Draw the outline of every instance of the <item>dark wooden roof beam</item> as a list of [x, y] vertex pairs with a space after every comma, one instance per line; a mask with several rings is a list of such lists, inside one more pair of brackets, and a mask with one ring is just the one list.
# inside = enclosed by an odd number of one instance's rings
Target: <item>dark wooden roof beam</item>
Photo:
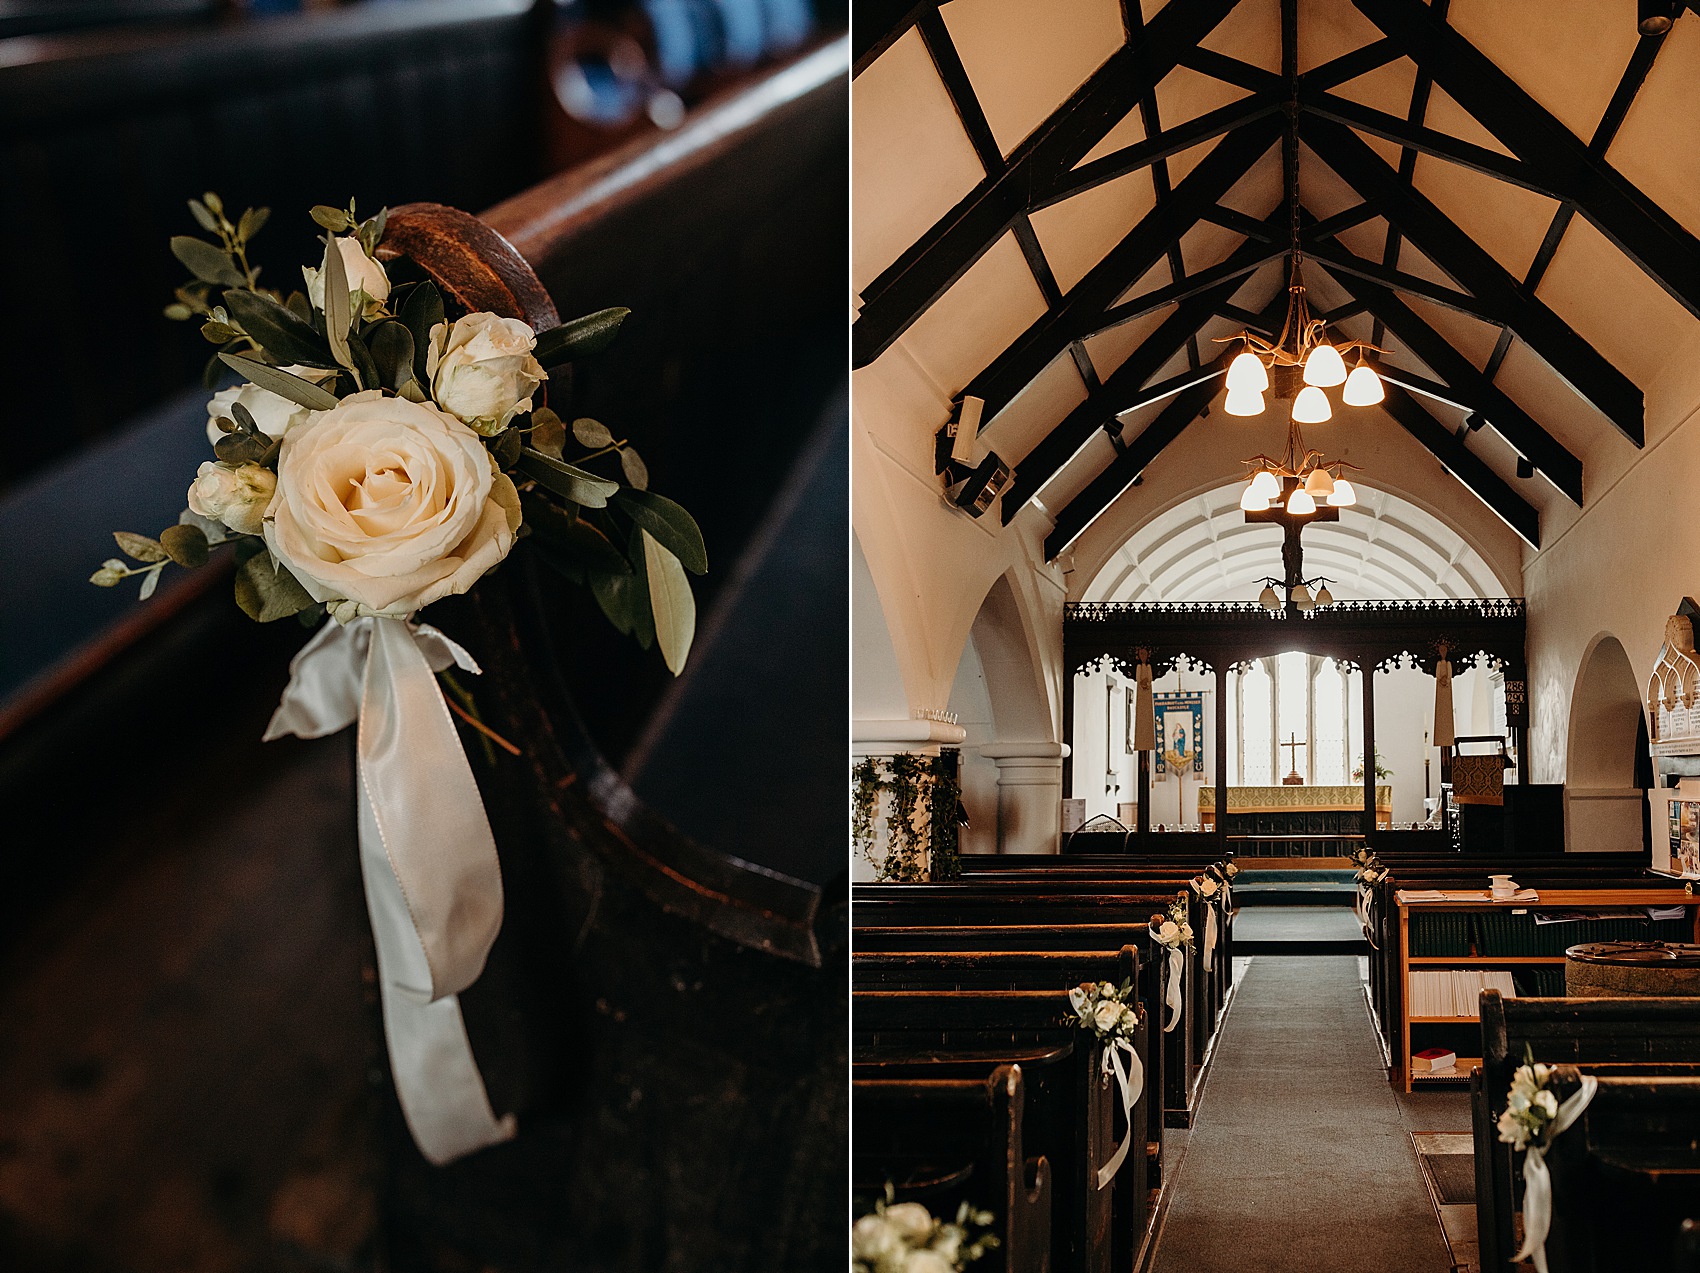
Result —
[[1381, 283], [1393, 290], [1410, 294], [1493, 325], [1505, 325], [1506, 318], [1468, 294], [1395, 269], [1391, 269], [1356, 255], [1337, 245], [1337, 241], [1329, 240], [1332, 245], [1314, 244], [1308, 249], [1308, 258], [1318, 262], [1335, 274], [1347, 274]]
[[1181, 65], [1217, 80], [1243, 88], [1255, 93], [1272, 95], [1284, 100], [1288, 95], [1288, 88], [1281, 76], [1252, 64], [1199, 45], [1183, 52], [1180, 58]]
[[1116, 305], [1105, 311], [1082, 336], [1094, 335], [1126, 322], [1140, 318], [1231, 280], [1243, 278], [1267, 263], [1285, 258], [1286, 248], [1265, 245], [1262, 251], [1255, 249], [1238, 251], [1220, 264], [1187, 275], [1178, 281]]
[[942, 16], [936, 7], [926, 7], [917, 15], [916, 24], [935, 68], [948, 93], [955, 111], [986, 175], [995, 177], [1001, 174], [1005, 166], [1002, 151], [993, 134]]
[[1399, 60], [1404, 54], [1395, 41], [1383, 37], [1317, 66], [1300, 76], [1301, 89], [1327, 90]]
[[1118, 49], [1098, 70], [1009, 155], [1001, 173], [983, 180], [861, 292], [862, 309], [852, 329], [852, 364], [858, 367], [871, 363], [1008, 231], [1016, 217], [1029, 210], [1029, 194], [1038, 184], [1072, 168], [1135, 106], [1146, 87], [1160, 81], [1178, 62], [1181, 53], [1209, 34], [1234, 6], [1235, 0], [1190, 0], [1185, 4], [1165, 6], [1143, 30], [1141, 38]]
[[1313, 223], [1302, 235], [1302, 240], [1309, 241], [1332, 237], [1342, 232], [1374, 219], [1381, 214], [1380, 209], [1370, 201], [1363, 201], [1352, 207]]
[[851, 15], [851, 41], [853, 53], [853, 77], [859, 75], [914, 25], [924, 10], [936, 11], [939, 0], [857, 0]]
[[1383, 405], [1389, 415], [1440, 461], [1445, 468], [1532, 547], [1540, 547], [1538, 512], [1484, 461], [1432, 416], [1396, 383], [1388, 383]]
[[1255, 241], [1287, 245], [1290, 240], [1290, 233], [1285, 222], [1278, 226], [1228, 207], [1219, 204], [1202, 210], [1200, 220], [1236, 231], [1247, 238]]

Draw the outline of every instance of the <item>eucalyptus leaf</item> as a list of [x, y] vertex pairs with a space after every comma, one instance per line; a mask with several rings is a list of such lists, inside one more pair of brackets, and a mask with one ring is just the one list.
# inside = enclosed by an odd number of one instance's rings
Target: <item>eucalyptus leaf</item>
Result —
[[262, 207], [257, 209], [251, 208], [245, 210], [239, 221], [237, 231], [238, 237], [245, 241], [253, 237], [266, 223], [270, 214], [269, 208]]
[[276, 563], [270, 552], [262, 549], [247, 557], [237, 568], [235, 579], [235, 599], [245, 614], [259, 622], [270, 622], [293, 615], [315, 604], [312, 598], [289, 571]]
[[313, 312], [310, 300], [304, 292], [294, 290], [285, 300], [284, 307], [310, 329], [314, 331], [315, 338], [319, 338], [319, 333], [313, 326]]
[[558, 415], [548, 408], [537, 408], [531, 415], [530, 445], [539, 452], [553, 459], [562, 459], [566, 436], [566, 430]]
[[193, 316], [193, 311], [185, 304], [179, 302], [166, 306], [163, 311], [164, 316], [175, 321], [185, 321]]
[[629, 447], [622, 447], [619, 453], [622, 472], [630, 486], [644, 491], [648, 486], [649, 478], [647, 467], [635, 450]]
[[245, 289], [231, 289], [224, 294], [224, 302], [246, 333], [260, 343], [268, 353], [282, 363], [324, 367], [333, 365], [327, 343], [311, 325], [289, 309], [265, 295]]
[[202, 200], [214, 214], [223, 214], [223, 206], [221, 198], [214, 192], [209, 191], [203, 193]]
[[640, 528], [649, 595], [657, 641], [669, 670], [676, 676], [682, 672], [694, 637], [696, 621], [696, 607], [688, 579], [677, 557], [665, 548], [646, 530]]
[[600, 422], [587, 417], [574, 419], [572, 426], [573, 435], [580, 444], [588, 448], [597, 449], [611, 445], [614, 441], [612, 433]]
[[346, 338], [351, 361], [358, 376], [362, 388], [377, 388], [380, 383], [380, 374], [373, 358], [363, 339], [351, 331]]
[[386, 388], [397, 390], [414, 378], [413, 337], [406, 324], [396, 320], [384, 320], [367, 329], [365, 340], [378, 373], [379, 381]]
[[398, 395], [414, 403], [427, 403], [428, 398], [417, 377], [410, 377], [398, 390]]
[[163, 531], [160, 536], [160, 542], [172, 561], [181, 566], [195, 568], [205, 565], [209, 558], [210, 545], [207, 537], [197, 526], [190, 524], [178, 524]]
[[111, 587], [122, 581], [128, 574], [127, 567], [116, 569], [109, 563], [104, 565], [91, 575], [89, 582], [100, 587]]
[[519, 459], [523, 444], [519, 430], [509, 427], [489, 441], [489, 449], [501, 470], [505, 472], [512, 469]]
[[617, 505], [641, 527], [651, 533], [661, 545], [677, 556], [684, 568], [695, 574], [706, 574], [708, 567], [706, 549], [700, 530], [691, 515], [677, 503], [655, 493], [643, 490], [623, 489], [615, 497]]
[[618, 631], [634, 637], [642, 648], [650, 649], [655, 637], [647, 591], [640, 566], [628, 575], [590, 574], [591, 589], [605, 615]]
[[144, 601], [150, 598], [156, 590], [162, 573], [158, 567], [145, 572], [137, 599]]
[[292, 374], [249, 358], [221, 352], [217, 357], [253, 383], [311, 410], [327, 410], [335, 406], [338, 399], [324, 389]]
[[156, 539], [126, 531], [113, 532], [113, 537], [120, 550], [133, 559], [146, 563], [153, 563], [167, 560], [168, 554], [164, 547]]
[[201, 335], [210, 342], [221, 346], [241, 338], [242, 332], [218, 321], [209, 321], [204, 323], [201, 329]]
[[219, 460], [229, 464], [261, 463], [270, 451], [272, 444], [271, 440], [262, 435], [257, 436], [241, 432], [233, 432], [220, 437], [213, 444], [214, 453]]
[[415, 375], [422, 384], [428, 384], [427, 362], [431, 331], [434, 326], [446, 321], [442, 297], [433, 282], [426, 281], [410, 291], [399, 314], [401, 320], [411, 332], [414, 340], [414, 361]]
[[247, 407], [239, 401], [232, 401], [231, 406], [231, 415], [237, 430], [248, 435], [258, 435], [261, 431], [255, 419]]
[[522, 450], [519, 468], [550, 490], [581, 506], [595, 508], [606, 507], [610, 498], [620, 489], [618, 484], [570, 464], [546, 456], [530, 448]]
[[242, 287], [247, 281], [235, 267], [228, 253], [221, 248], [197, 238], [181, 235], [170, 238], [170, 249], [175, 257], [199, 279], [205, 282], [230, 287]]
[[632, 567], [620, 550], [594, 525], [541, 498], [533, 498], [525, 500], [525, 516], [536, 540], [593, 572], [620, 575], [632, 574]]
[[188, 206], [195, 220], [207, 231], [215, 234], [219, 232], [219, 226], [217, 218], [203, 202], [197, 199], [189, 199]]
[[319, 205], [312, 208], [309, 214], [316, 223], [334, 234], [348, 229], [351, 223], [345, 210], [324, 205]]
[[624, 307], [613, 307], [569, 321], [538, 335], [534, 355], [545, 366], [571, 361], [598, 353], [607, 348], [617, 336], [621, 326], [631, 311]]
[[352, 319], [348, 279], [336, 236], [331, 235], [326, 238], [326, 248], [321, 270], [321, 281], [323, 285], [325, 330], [332, 355], [340, 365], [354, 370], [347, 339]]

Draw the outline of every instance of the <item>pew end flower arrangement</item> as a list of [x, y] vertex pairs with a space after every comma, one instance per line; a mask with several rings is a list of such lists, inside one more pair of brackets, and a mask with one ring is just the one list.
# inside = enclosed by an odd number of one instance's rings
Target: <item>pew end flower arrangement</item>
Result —
[[1100, 1056], [1101, 1081], [1108, 1084], [1113, 1078], [1119, 1086], [1127, 1132], [1115, 1151], [1097, 1171], [1098, 1188], [1107, 1186], [1128, 1156], [1134, 1137], [1134, 1107], [1144, 1087], [1144, 1070], [1135, 1045], [1141, 1017], [1134, 1000], [1134, 986], [1126, 979], [1118, 986], [1110, 982], [1083, 982], [1067, 992], [1076, 1027], [1093, 1035], [1102, 1045]]
[[[629, 443], [592, 418], [567, 421], [546, 405], [550, 372], [602, 352], [616, 337], [628, 310], [607, 309], [538, 332], [523, 320], [489, 312], [453, 313], [423, 269], [385, 267], [402, 253], [384, 246], [388, 209], [361, 220], [355, 208], [314, 207], [324, 253], [289, 292], [265, 285], [248, 252], [268, 212], [251, 208], [233, 222], [212, 193], [188, 206], [207, 237], [176, 236], [170, 249], [191, 274], [165, 316], [193, 323], [214, 347], [207, 388], [229, 368], [242, 382], [213, 394], [207, 408], [212, 457], [192, 477], [181, 518], [155, 536], [117, 531], [119, 550], [91, 578], [106, 588], [137, 578], [145, 600], [168, 567], [202, 568], [222, 549], [233, 554], [236, 603], [262, 624], [290, 617], [318, 630], [291, 663], [291, 680], [265, 737], [318, 738], [355, 724], [360, 856], [378, 958], [382, 1010], [397, 1100], [424, 1157], [440, 1165], [516, 1135], [515, 1116], [493, 1111], [459, 1013], [458, 993], [477, 981], [503, 919], [503, 889], [494, 836], [450, 711], [515, 754], [519, 750], [482, 722], [451, 670], [480, 671], [469, 652], [415, 616], [438, 599], [466, 592], [528, 536], [544, 559], [589, 591], [612, 624], [681, 672], [695, 632], [695, 604], [688, 575], [707, 572], [707, 554], [696, 523], [680, 505], [649, 490], [647, 468]], [[431, 204], [395, 213], [397, 221], [425, 218], [450, 235], [473, 219]]]
[[1194, 945], [1194, 933], [1188, 917], [1189, 908], [1185, 895], [1178, 895], [1168, 906], [1165, 914], [1153, 914], [1148, 921], [1148, 933], [1167, 964], [1164, 980], [1164, 1001], [1167, 1013], [1163, 1026], [1164, 1033], [1172, 1032], [1180, 1021], [1184, 1000], [1182, 990], [1186, 954]]
[[895, 1202], [895, 1188], [888, 1182], [884, 1199], [875, 1202], [875, 1210], [856, 1219], [852, 1231], [851, 1273], [959, 1273], [1001, 1243], [989, 1229], [995, 1219], [991, 1212], [977, 1210], [966, 1200], [959, 1205], [954, 1222], [935, 1218], [921, 1202]]
[[[1524, 1239], [1512, 1262], [1532, 1260], [1538, 1273], [1547, 1273], [1545, 1241], [1551, 1227], [1553, 1199], [1550, 1172], [1543, 1159], [1555, 1139], [1582, 1115], [1598, 1088], [1598, 1079], [1572, 1068], [1535, 1063], [1530, 1045], [1525, 1045], [1525, 1062], [1514, 1072], [1505, 1107], [1496, 1124], [1498, 1140], [1525, 1154], [1522, 1172], [1525, 1184], [1523, 1204]], [[1564, 1079], [1578, 1085], [1569, 1097], [1561, 1099], [1554, 1087], [1554, 1079]]]

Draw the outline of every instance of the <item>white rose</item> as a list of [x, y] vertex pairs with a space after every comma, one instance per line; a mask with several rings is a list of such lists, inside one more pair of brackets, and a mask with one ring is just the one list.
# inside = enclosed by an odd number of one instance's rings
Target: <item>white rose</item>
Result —
[[1123, 1032], [1131, 1034], [1137, 1029], [1138, 1021], [1138, 1015], [1131, 1006], [1123, 1005], [1119, 1021], [1119, 1027]]
[[351, 395], [284, 439], [278, 463], [278, 486], [264, 525], [267, 544], [316, 601], [351, 603], [332, 609], [340, 620], [367, 613], [402, 618], [444, 596], [464, 592], [508, 554], [521, 521], [518, 495], [511, 481], [497, 469], [477, 435], [439, 408], [369, 390]]
[[241, 534], [255, 535], [261, 533], [263, 517], [277, 487], [277, 475], [261, 465], [249, 463], [238, 466], [222, 462], [205, 462], [200, 465], [196, 479], [189, 488], [187, 500], [190, 510], [199, 516], [221, 522], [231, 530]]
[[430, 332], [426, 372], [437, 404], [486, 437], [499, 432], [518, 414], [531, 409], [533, 390], [546, 379], [546, 372], [531, 353], [536, 343], [534, 331], [522, 321], [482, 312], [459, 318], [452, 326], [437, 324]]
[[865, 1262], [872, 1266], [901, 1250], [904, 1244], [901, 1238], [882, 1216], [875, 1214], [861, 1216], [854, 1224], [852, 1234], [852, 1253], [854, 1258]]
[[1113, 1000], [1104, 1000], [1099, 1003], [1095, 1012], [1094, 1023], [1099, 1031], [1107, 1032], [1115, 1029], [1120, 1019], [1122, 1010], [1121, 1005]]
[[941, 1253], [935, 1250], [925, 1249], [910, 1253], [903, 1267], [905, 1273], [956, 1273], [956, 1266]]
[[[335, 239], [344, 268], [351, 298], [363, 290], [366, 296], [365, 316], [370, 317], [381, 311], [390, 293], [390, 283], [381, 264], [368, 256], [355, 235]], [[304, 266], [302, 270], [309, 298], [316, 309], [323, 311], [325, 306], [324, 287], [320, 269]]]
[[936, 1222], [929, 1210], [922, 1204], [914, 1202], [904, 1202], [887, 1207], [884, 1214], [885, 1220], [902, 1239], [913, 1244], [926, 1241], [932, 1233]]
[[1165, 920], [1158, 931], [1158, 939], [1165, 944], [1173, 944], [1179, 934], [1179, 927], [1171, 920]]
[[1180, 935], [1183, 941], [1191, 941], [1193, 938], [1193, 931], [1188, 923], [1183, 922], [1179, 926]]
[[[293, 428], [303, 423], [316, 413], [309, 409], [251, 383], [219, 391], [209, 402], [207, 430], [209, 441], [216, 443], [223, 435], [215, 423], [219, 417], [234, 419], [232, 404], [240, 404], [250, 413], [260, 431], [275, 440], [283, 438]], [[291, 365], [280, 369], [315, 384], [334, 377], [334, 371]]]
[[1557, 1115], [1558, 1103], [1556, 1096], [1552, 1091], [1543, 1089], [1536, 1094], [1533, 1099], [1533, 1105], [1545, 1112], [1549, 1118]]

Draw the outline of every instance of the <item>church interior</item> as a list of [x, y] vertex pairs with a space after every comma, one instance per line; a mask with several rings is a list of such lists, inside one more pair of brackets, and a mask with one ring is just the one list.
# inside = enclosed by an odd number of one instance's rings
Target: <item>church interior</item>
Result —
[[1700, 948], [1695, 899], [1700, 760], [1688, 480], [1700, 461], [1700, 8], [1651, 0], [956, 0], [857, 5], [852, 26], [852, 1206], [856, 1268], [972, 1268], [1138, 1272], [1700, 1270]]

